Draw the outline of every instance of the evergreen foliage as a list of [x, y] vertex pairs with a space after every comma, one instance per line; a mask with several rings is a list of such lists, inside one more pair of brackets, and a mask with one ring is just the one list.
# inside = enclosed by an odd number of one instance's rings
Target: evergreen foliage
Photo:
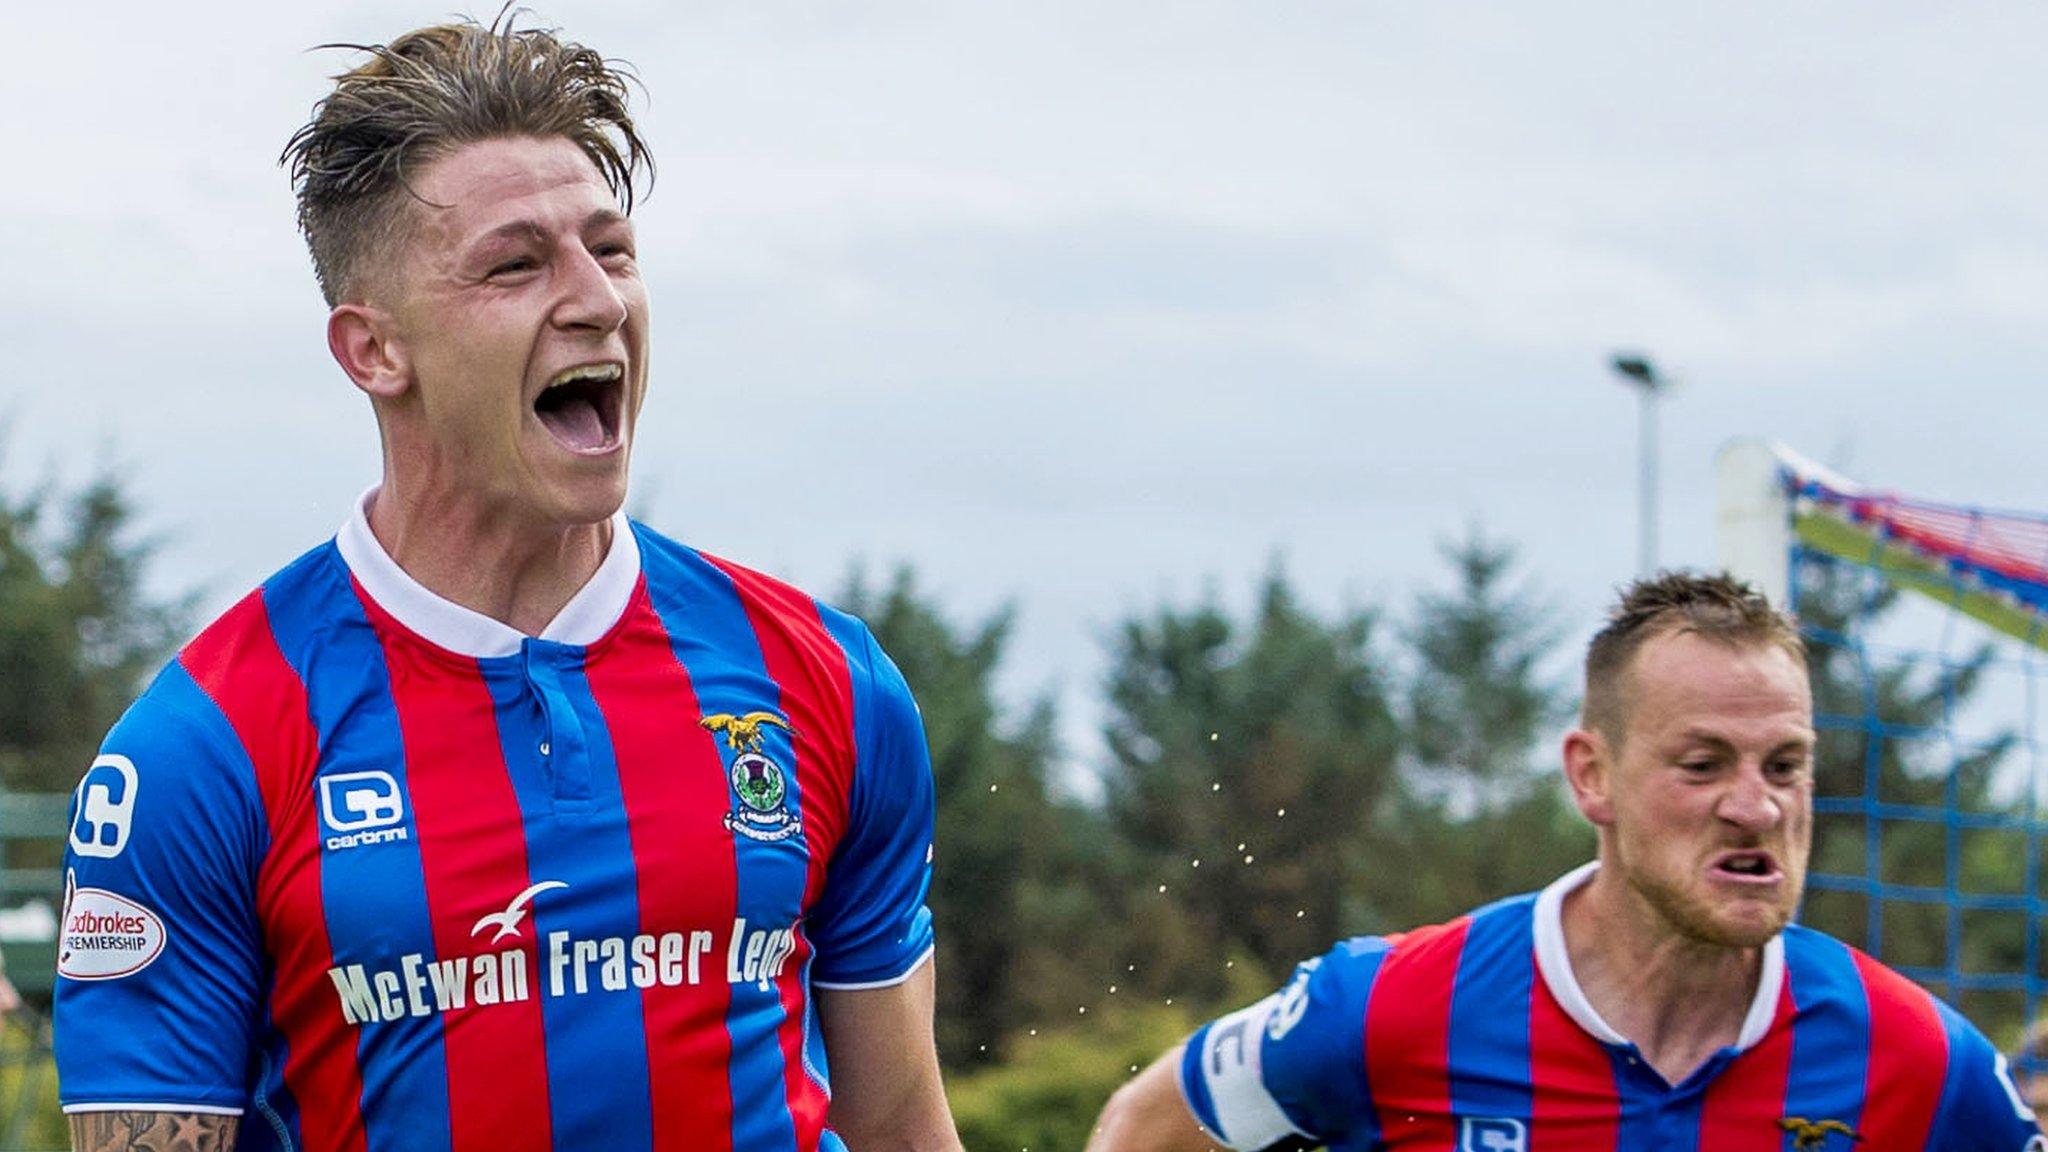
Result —
[[1107, 949], [1087, 947], [1099, 937], [1099, 882], [1090, 861], [1101, 859], [1099, 817], [1054, 792], [1051, 780], [1057, 753], [1051, 702], [1039, 699], [1015, 722], [1002, 714], [993, 683], [1013, 619], [1008, 609], [961, 629], [951, 623], [905, 567], [877, 590], [857, 571], [839, 598], [841, 605], [865, 620], [915, 691], [930, 745], [936, 793], [935, 879], [930, 899], [938, 931], [937, 1031], [942, 1059], [950, 1069], [978, 1066], [1001, 1058], [1011, 1037], [1035, 1022], [1072, 1012], [1096, 986], [1109, 964]]
[[155, 542], [134, 537], [131, 500], [114, 473], [104, 471], [76, 491], [66, 493], [46, 484], [18, 497], [0, 490], [0, 786], [16, 791], [67, 792], [90, 762], [102, 736], [183, 636], [191, 613], [191, 599], [159, 603], [144, 586]]
[[1213, 998], [1223, 978], [1222, 956], [1237, 949], [1282, 973], [1356, 929], [1347, 907], [1367, 867], [1383, 866], [1375, 815], [1394, 790], [1400, 741], [1386, 661], [1374, 649], [1376, 617], [1355, 611], [1325, 623], [1304, 607], [1277, 566], [1265, 579], [1249, 621], [1236, 622], [1214, 603], [1189, 609], [1166, 607], [1122, 625], [1113, 648], [1106, 740], [1111, 759], [1104, 781], [1104, 809], [1117, 838], [1129, 911], [1127, 936], [1141, 985]]
[[1403, 783], [1382, 821], [1388, 838], [1398, 846], [1392, 859], [1428, 861], [1428, 867], [1370, 871], [1378, 931], [1432, 922], [1509, 894], [1535, 889], [1594, 854], [1593, 832], [1572, 805], [1549, 741], [1560, 735], [1577, 702], [1563, 681], [1565, 670], [1576, 676], [1575, 653], [1560, 654], [1556, 611], [1514, 580], [1515, 550], [1475, 529], [1439, 550], [1455, 581], [1450, 591], [1418, 595], [1402, 638], [1414, 665], [1405, 686]]

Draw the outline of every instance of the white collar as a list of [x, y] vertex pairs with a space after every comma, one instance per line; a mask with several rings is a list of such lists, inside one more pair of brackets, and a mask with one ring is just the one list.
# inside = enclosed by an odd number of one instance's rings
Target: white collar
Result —
[[[1562, 908], [1566, 895], [1590, 881], [1600, 865], [1594, 860], [1572, 871], [1550, 884], [1538, 896], [1534, 911], [1535, 948], [1539, 971], [1553, 998], [1573, 1021], [1599, 1041], [1623, 1047], [1631, 1043], [1601, 1017], [1586, 996], [1571, 967], [1562, 924]], [[1757, 988], [1734, 1046], [1738, 1052], [1752, 1047], [1764, 1037], [1775, 1016], [1785, 976], [1783, 934], [1774, 935], [1764, 946]]]
[[[517, 653], [527, 636], [511, 626], [440, 597], [416, 581], [391, 558], [369, 527], [366, 511], [377, 490], [373, 488], [358, 501], [335, 539], [341, 556], [369, 596], [408, 629], [440, 647], [471, 657], [501, 657]], [[544, 628], [537, 638], [568, 645], [588, 645], [603, 636], [622, 617], [640, 574], [640, 551], [623, 509], [611, 518], [611, 544], [597, 571]]]

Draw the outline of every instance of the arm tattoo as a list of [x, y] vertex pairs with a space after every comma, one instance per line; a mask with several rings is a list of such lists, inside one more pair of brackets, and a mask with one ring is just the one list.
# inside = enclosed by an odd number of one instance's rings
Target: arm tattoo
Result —
[[74, 1152], [233, 1152], [239, 1125], [239, 1116], [152, 1111], [78, 1112], [68, 1116]]

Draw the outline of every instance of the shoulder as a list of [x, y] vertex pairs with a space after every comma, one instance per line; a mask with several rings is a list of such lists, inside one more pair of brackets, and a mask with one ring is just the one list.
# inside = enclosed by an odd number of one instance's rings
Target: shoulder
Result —
[[857, 711], [890, 717], [914, 708], [902, 676], [861, 619], [830, 605], [791, 583], [735, 561], [676, 542], [634, 522], [650, 596], [663, 616], [678, 610], [702, 620], [706, 613], [688, 613], [689, 607], [741, 609], [747, 630], [779, 680], [810, 684], [830, 695], [849, 694]]
[[1462, 956], [1477, 926], [1481, 941], [1503, 940], [1505, 954], [1518, 955], [1525, 972], [1533, 963], [1527, 898], [1498, 904], [1450, 922], [1391, 935], [1351, 937], [1298, 966], [1289, 982], [1273, 995], [1201, 1027], [1188, 1040], [1179, 1070], [1183, 1095], [1199, 1120], [1232, 1147], [1254, 1149], [1298, 1134], [1350, 1147], [1376, 1133], [1374, 1086], [1368, 1067], [1373, 1050], [1413, 1053], [1428, 1045], [1432, 1005], [1445, 1006]]
[[265, 713], [261, 703], [245, 701], [262, 679], [290, 672], [272, 622], [271, 596], [298, 594], [310, 575], [320, 571], [333, 551], [331, 545], [308, 552], [233, 603], [191, 637], [165, 665], [107, 735], [106, 751], [117, 754], [170, 752], [186, 756], [199, 752], [213, 753], [215, 758], [234, 758], [256, 734], [255, 719]]
[[796, 657], [865, 665], [866, 630], [858, 619], [830, 607], [796, 585], [739, 562], [677, 542], [637, 522], [632, 523], [650, 593], [659, 608], [666, 604], [688, 604], [709, 597], [739, 606], [763, 645], [787, 644]]
[[1793, 924], [1786, 931], [1786, 978], [1792, 982], [1792, 1000], [1798, 1004], [1798, 1019], [1810, 1027], [1850, 1027], [1866, 1036], [1874, 1083], [1892, 1071], [1904, 1082], [1923, 1081], [1928, 1068], [1954, 1068], [1980, 1059], [1988, 1069], [1995, 1055], [1985, 1036], [1951, 1006], [1872, 955], [1826, 934]]
[[1446, 922], [1387, 935], [1362, 935], [1343, 940], [1322, 955], [1303, 963], [1275, 1002], [1276, 1024], [1305, 1015], [1317, 1016], [1348, 1031], [1362, 1032], [1366, 1028], [1399, 1029], [1419, 1014], [1412, 1010], [1450, 995], [1455, 985], [1474, 979], [1473, 969], [1497, 963], [1518, 970], [1525, 982], [1533, 968], [1533, 938], [1530, 931], [1532, 897], [1498, 903]]
[[1534, 965], [1534, 927], [1536, 894], [1531, 893], [1497, 901], [1449, 921], [1383, 937], [1388, 953], [1386, 965], [1389, 975], [1398, 974], [1407, 980], [1462, 982], [1495, 967], [1511, 970], [1526, 980]]
[[1866, 1055], [1867, 1122], [1881, 1128], [1928, 1135], [1928, 1149], [2017, 1152], [2039, 1138], [2032, 1115], [2013, 1086], [2004, 1059], [1983, 1033], [1953, 1008], [1899, 972], [1858, 949], [1818, 931], [1792, 925], [1785, 933], [1787, 971], [1798, 1012], [1795, 1028], [1807, 1029], [1812, 1043], [1839, 1043], [1861, 1048]]
[[1792, 924], [1784, 933], [1786, 966], [1794, 1000], [1804, 1017], [1835, 1012], [1860, 1022], [1869, 1032], [1871, 1042], [1920, 1059], [1940, 1060], [1948, 1045], [1948, 1028], [1942, 1016], [1947, 1007], [1912, 980], [1859, 949], [1819, 931]]
[[349, 570], [333, 540], [307, 551], [244, 595], [196, 634], [179, 653], [177, 660], [210, 695], [220, 696], [239, 680], [303, 663], [338, 623], [362, 620], [362, 607], [354, 592]]

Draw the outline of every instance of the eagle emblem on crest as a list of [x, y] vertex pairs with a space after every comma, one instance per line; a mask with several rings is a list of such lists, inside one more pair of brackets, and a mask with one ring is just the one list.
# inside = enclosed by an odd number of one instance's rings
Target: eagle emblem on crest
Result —
[[1799, 1117], [1787, 1117], [1780, 1120], [1781, 1128], [1794, 1136], [1792, 1148], [1801, 1152], [1812, 1152], [1823, 1148], [1829, 1134], [1843, 1135], [1850, 1144], [1861, 1142], [1861, 1136], [1848, 1124], [1838, 1120], [1830, 1119], [1812, 1121]]

